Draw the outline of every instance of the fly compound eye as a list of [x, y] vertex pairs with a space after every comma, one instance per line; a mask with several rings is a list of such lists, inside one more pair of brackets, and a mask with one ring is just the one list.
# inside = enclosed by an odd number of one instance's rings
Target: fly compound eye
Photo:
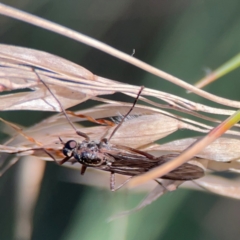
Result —
[[64, 155], [68, 157], [71, 157], [72, 155], [73, 150], [77, 147], [77, 142], [75, 140], [71, 140], [66, 143], [65, 144], [63, 150], [62, 150]]

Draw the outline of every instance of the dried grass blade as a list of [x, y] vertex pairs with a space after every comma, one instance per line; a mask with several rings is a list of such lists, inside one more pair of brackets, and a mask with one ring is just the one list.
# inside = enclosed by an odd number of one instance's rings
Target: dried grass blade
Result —
[[216, 80], [221, 77], [225, 75], [239, 67], [240, 67], [240, 54], [238, 54], [231, 59], [218, 68], [202, 79], [198, 81], [195, 85], [196, 87], [201, 88], [202, 88]]
[[33, 15], [16, 9], [0, 3], [0, 14], [2, 14], [40, 27], [60, 34], [88, 45], [105, 52], [120, 59], [138, 67], [155, 75], [169, 81], [190, 91], [198, 95], [220, 104], [233, 107], [240, 108], [240, 102], [226, 99], [217, 96], [204, 91], [193, 86], [180, 79], [173, 76], [165, 72], [153, 67], [152, 66], [141, 61], [133, 57], [103, 43], [87, 36], [57, 24]]

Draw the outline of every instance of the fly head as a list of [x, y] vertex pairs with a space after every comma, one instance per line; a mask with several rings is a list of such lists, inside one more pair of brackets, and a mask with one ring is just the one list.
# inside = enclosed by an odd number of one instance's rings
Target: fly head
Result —
[[76, 151], [77, 147], [77, 142], [74, 140], [69, 140], [69, 141], [65, 143], [62, 151], [65, 156], [67, 157], [71, 157], [73, 156], [73, 152]]

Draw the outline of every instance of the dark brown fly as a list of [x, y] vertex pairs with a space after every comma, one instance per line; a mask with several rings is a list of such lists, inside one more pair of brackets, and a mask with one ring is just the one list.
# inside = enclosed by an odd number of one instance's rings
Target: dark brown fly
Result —
[[[145, 152], [125, 146], [119, 145], [114, 145], [110, 143], [110, 140], [114, 134], [116, 132], [133, 109], [143, 89], [142, 86], [131, 108], [114, 130], [108, 139], [104, 138], [99, 141], [93, 141], [84, 133], [77, 130], [70, 120], [65, 110], [59, 100], [54, 95], [51, 90], [44, 81], [42, 81], [36, 72], [37, 75], [40, 81], [44, 84], [51, 94], [59, 104], [63, 113], [70, 124], [79, 136], [85, 138], [81, 143], [74, 140], [70, 140], [65, 143], [59, 138], [61, 142], [64, 146], [62, 151], [65, 156], [65, 158], [59, 162], [48, 152], [45, 150], [48, 155], [52, 157], [54, 161], [61, 165], [68, 161], [73, 163], [78, 162], [82, 164], [82, 169], [81, 173], [84, 174], [85, 170], [90, 167], [110, 172], [111, 174], [110, 187], [112, 191], [116, 190], [115, 185], [115, 173], [130, 176], [135, 176], [143, 173], [163, 164], [177, 156], [176, 154], [170, 154], [157, 157]], [[197, 179], [204, 175], [203, 169], [195, 165], [186, 163], [160, 178], [166, 179], [187, 181]], [[126, 183], [124, 183], [116, 189], [118, 189]]]
[[[177, 157], [177, 154], [170, 154], [157, 157], [147, 153], [134, 149], [124, 146], [111, 144], [106, 141], [101, 141], [98, 143], [95, 141], [83, 141], [79, 143], [74, 140], [71, 140], [64, 144], [63, 153], [67, 156], [61, 163], [66, 162], [66, 158], [69, 159], [73, 157], [77, 162], [81, 163], [84, 167], [84, 172], [86, 167], [91, 167], [105, 171], [107, 171], [111, 173], [110, 187], [112, 191], [116, 190], [115, 186], [114, 173], [130, 176], [135, 176], [141, 174], [161, 165], [174, 158]], [[192, 180], [202, 177], [204, 175], [204, 171], [198, 166], [186, 163], [160, 178], [164, 179], [179, 180], [185, 181]]]

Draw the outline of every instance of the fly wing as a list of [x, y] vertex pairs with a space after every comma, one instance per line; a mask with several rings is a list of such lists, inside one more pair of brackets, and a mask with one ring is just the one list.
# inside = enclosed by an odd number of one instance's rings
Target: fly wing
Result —
[[[165, 179], [176, 180], [184, 180], [182, 181], [192, 180], [200, 178], [204, 176], [204, 171], [201, 167], [188, 163], [184, 163], [184, 164], [175, 169], [167, 174], [161, 177], [161, 178]], [[179, 155], [177, 154], [167, 154], [169, 155], [164, 155], [158, 158], [158, 166], [159, 166], [177, 157]]]
[[99, 167], [103, 170], [113, 172], [111, 173], [116, 173], [125, 175], [132, 176], [138, 175], [148, 171], [149, 170], [155, 166], [158, 166], [158, 160], [153, 161], [148, 158], [145, 156], [137, 154], [134, 154], [122, 151], [116, 151], [108, 150], [110, 151], [105, 151], [105, 155], [106, 159], [111, 159], [111, 164], [109, 164]]
[[180, 180], [186, 181], [188, 180], [192, 180], [200, 178], [204, 176], [204, 170], [201, 168], [195, 165], [189, 164], [190, 163], [186, 163], [184, 164], [170, 172], [162, 177], [163, 179]]
[[[169, 161], [177, 156], [177, 154], [170, 154], [161, 156], [161, 157], [148, 159], [150, 158], [142, 155], [129, 153], [125, 152], [119, 152], [109, 151], [105, 154], [109, 156], [114, 160], [109, 167], [105, 170], [125, 175], [132, 176], [138, 175], [148, 171], [165, 163]], [[180, 180], [184, 181], [197, 179], [204, 176], [204, 170], [197, 166], [189, 163], [185, 163], [162, 177], [160, 178], [167, 179], [176, 180]]]

